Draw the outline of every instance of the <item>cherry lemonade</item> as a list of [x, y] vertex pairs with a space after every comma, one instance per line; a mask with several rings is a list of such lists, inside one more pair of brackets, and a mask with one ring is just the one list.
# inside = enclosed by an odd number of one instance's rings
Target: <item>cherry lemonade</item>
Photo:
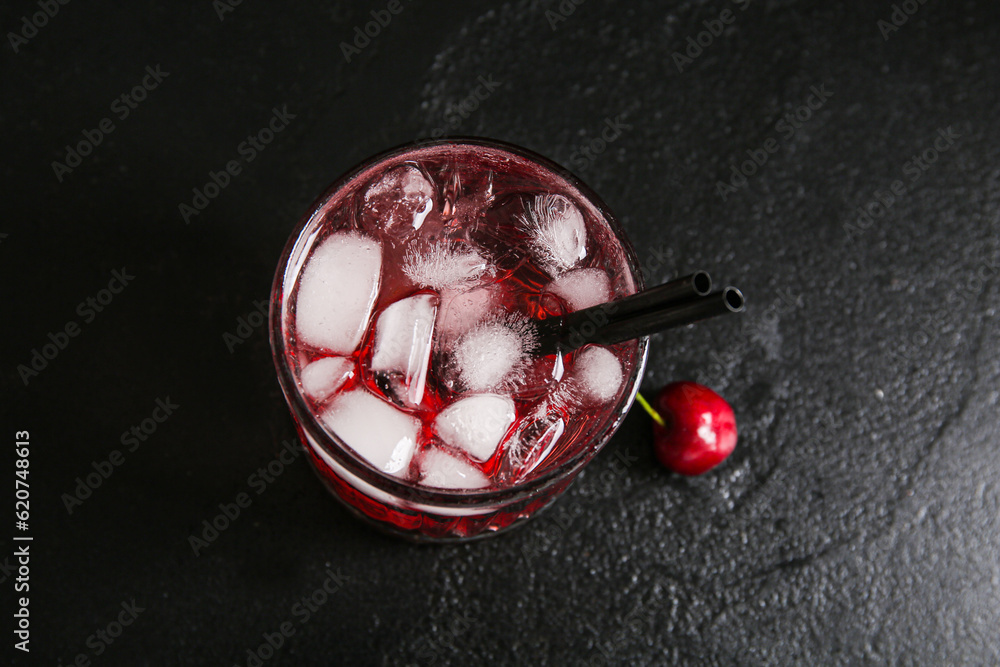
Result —
[[525, 150], [492, 141], [427, 142], [380, 155], [337, 182], [317, 203], [287, 247], [272, 293], [272, 339], [279, 378], [313, 465], [330, 490], [356, 514], [395, 534], [426, 540], [464, 539], [495, 532], [531, 515], [558, 495], [614, 432], [630, 404], [645, 361], [646, 340], [603, 346], [589, 345], [565, 354], [537, 354], [537, 322], [635, 293], [642, 285], [632, 250], [618, 226], [594, 194], [555, 165]]

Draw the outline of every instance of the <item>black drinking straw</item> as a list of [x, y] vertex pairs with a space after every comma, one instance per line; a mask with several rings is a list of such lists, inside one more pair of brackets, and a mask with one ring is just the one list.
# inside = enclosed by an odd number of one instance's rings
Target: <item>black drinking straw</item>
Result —
[[[741, 312], [744, 308], [743, 294], [733, 286], [706, 295], [692, 295], [692, 289], [706, 286], [705, 279], [695, 280], [702, 272], [649, 289], [621, 300], [601, 304], [556, 318], [550, 318], [537, 323], [538, 343], [536, 351], [541, 354], [565, 353], [591, 343], [607, 345], [638, 338], [671, 328], [682, 326], [719, 315]], [[682, 290], [672, 284], [687, 280], [689, 284], [689, 290]]]
[[594, 308], [602, 308], [607, 312], [614, 312], [622, 317], [707, 295], [709, 294], [712, 286], [712, 279], [706, 271], [697, 271], [691, 274], [645, 290], [635, 294], [607, 304], [600, 304]]

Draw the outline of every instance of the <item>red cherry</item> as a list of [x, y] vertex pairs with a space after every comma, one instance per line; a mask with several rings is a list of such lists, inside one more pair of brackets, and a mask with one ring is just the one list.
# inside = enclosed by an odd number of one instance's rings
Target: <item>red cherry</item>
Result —
[[708, 387], [692, 382], [675, 382], [666, 386], [656, 395], [655, 407], [665, 424], [653, 423], [655, 453], [661, 463], [674, 472], [685, 475], [699, 475], [715, 467], [730, 455], [737, 443], [737, 429], [735, 416], [731, 407], [722, 397]]

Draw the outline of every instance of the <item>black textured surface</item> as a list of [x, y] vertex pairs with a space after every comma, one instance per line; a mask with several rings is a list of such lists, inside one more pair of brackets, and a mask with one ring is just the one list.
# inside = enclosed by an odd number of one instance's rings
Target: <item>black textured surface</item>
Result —
[[[338, 46], [386, 6], [243, 2], [221, 20], [208, 0], [197, 3], [68, 3], [15, 52], [7, 35], [2, 46], [0, 273], [4, 295], [3, 499], [3, 652], [26, 664], [72, 664], [80, 653], [98, 664], [240, 664], [286, 621], [295, 632], [266, 665], [522, 664], [997, 664], [1000, 660], [1000, 461], [998, 451], [1000, 208], [1000, 14], [989, 1], [901, 3], [917, 12], [886, 39], [877, 22], [892, 20], [893, 3], [715, 2], [561, 3], [410, 3], [349, 63]], [[651, 454], [648, 418], [637, 411], [563, 499], [546, 514], [506, 537], [462, 546], [417, 547], [383, 537], [347, 516], [299, 458], [262, 490], [254, 476], [295, 435], [275, 378], [263, 326], [230, 350], [225, 340], [265, 297], [280, 250], [297, 218], [335, 176], [372, 153], [440, 129], [521, 143], [576, 170], [622, 218], [654, 282], [701, 267], [742, 288], [749, 302], [745, 315], [655, 337], [643, 388], [649, 393], [672, 379], [696, 379], [722, 392], [735, 407], [742, 435], [731, 461], [700, 479], [681, 479], [658, 468]], [[13, 652], [12, 516], [13, 432], [31, 432], [31, 655]], [[177, 209], [285, 104], [295, 119], [188, 225]], [[16, 370], [71, 320], [82, 330], [26, 387]], [[253, 502], [196, 557], [188, 538], [243, 491]], [[116, 128], [60, 182], [51, 165], [106, 116]], [[69, 514], [62, 497], [116, 448], [125, 461]], [[132, 452], [119, 440], [166, 396], [180, 407]], [[123, 120], [111, 103], [157, 65], [170, 74]], [[92, 322], [76, 309], [123, 268], [136, 277]], [[732, 21], [680, 72], [673, 57], [726, 9]], [[739, 189], [720, 197], [717, 182], [764, 147], [777, 148]], [[145, 611], [109, 646], [94, 636], [133, 598]], [[334, 594], [306, 620], [294, 605], [322, 585], [328, 569], [342, 578]], [[925, 171], [908, 163], [950, 126], [957, 137]], [[0, 9], [2, 32], [17, 31], [39, 5], [21, 0]], [[859, 225], [854, 210], [893, 188], [902, 185], [882, 217]], [[777, 124], [809, 100], [813, 87], [833, 93], [798, 127]], [[480, 78], [500, 84], [475, 108], [457, 106], [480, 86]], [[608, 124], [621, 129], [603, 151], [582, 151]]]

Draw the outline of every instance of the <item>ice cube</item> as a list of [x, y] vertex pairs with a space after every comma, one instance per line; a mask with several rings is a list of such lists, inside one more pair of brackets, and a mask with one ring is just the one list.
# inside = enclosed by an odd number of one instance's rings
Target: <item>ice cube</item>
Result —
[[562, 355], [550, 355], [546, 356], [530, 355], [523, 366], [524, 372], [519, 376], [517, 385], [510, 392], [516, 400], [535, 402], [547, 396], [552, 397], [556, 395], [570, 383], [563, 380], [565, 371], [564, 361]]
[[317, 402], [321, 402], [342, 386], [354, 373], [354, 365], [352, 360], [342, 357], [324, 357], [310, 363], [302, 370], [300, 378], [304, 393]]
[[491, 391], [510, 377], [535, 343], [535, 333], [529, 321], [510, 316], [498, 319], [489, 320], [478, 325], [459, 339], [454, 351], [454, 362], [457, 368], [460, 382], [466, 389], [476, 392]]
[[587, 347], [577, 355], [573, 371], [573, 381], [578, 394], [585, 403], [596, 404], [607, 402], [616, 396], [624, 380], [622, 366], [615, 354], [606, 348], [594, 345]]
[[438, 333], [448, 338], [463, 334], [485, 319], [496, 304], [496, 295], [492, 285], [465, 290], [452, 287], [441, 292], [441, 303], [438, 313], [436, 328]]
[[399, 300], [383, 310], [376, 323], [371, 370], [378, 372], [398, 372], [404, 374], [405, 399], [409, 405], [419, 405], [423, 397], [430, 355], [439, 298], [436, 294], [424, 293]]
[[463, 450], [473, 459], [481, 462], [490, 459], [515, 418], [514, 402], [508, 397], [495, 394], [481, 394], [463, 398], [451, 404], [438, 415], [435, 421], [435, 426], [438, 434], [445, 443]]
[[447, 489], [479, 489], [489, 486], [489, 479], [479, 470], [467, 462], [438, 449], [432, 448], [425, 453], [421, 462], [421, 476], [420, 483], [426, 486]]
[[371, 312], [379, 291], [382, 259], [381, 247], [378, 242], [355, 232], [334, 233], [317, 247], [307, 261], [300, 281], [296, 305], [296, 331], [299, 338], [306, 343], [342, 355], [348, 355], [357, 348], [367, 327]]
[[426, 176], [414, 165], [402, 165], [387, 172], [370, 184], [365, 193], [361, 214], [362, 224], [369, 230], [381, 229], [399, 232], [405, 232], [419, 229], [432, 209], [434, 202], [434, 188]]
[[499, 480], [505, 484], [516, 483], [538, 467], [555, 449], [564, 434], [566, 426], [565, 420], [558, 411], [547, 411], [543, 405], [534, 417], [524, 421], [506, 444], [502, 461], [497, 474]]
[[558, 194], [540, 194], [526, 205], [526, 210], [521, 222], [530, 239], [530, 247], [535, 258], [553, 277], [573, 267], [586, 256], [586, 246], [587, 234], [583, 216], [579, 209], [566, 197]]
[[522, 439], [528, 449], [521, 472], [522, 477], [530, 473], [545, 461], [558, 445], [566, 427], [566, 423], [562, 417], [553, 413], [531, 424], [522, 434]]
[[487, 259], [477, 250], [470, 246], [451, 241], [428, 245], [413, 245], [408, 248], [403, 260], [403, 271], [415, 284], [439, 290], [471, 284], [485, 274], [489, 267]]
[[464, 239], [489, 257], [492, 275], [500, 279], [504, 278], [532, 260], [532, 253], [530, 249], [530, 236], [526, 232], [523, 220], [526, 215], [526, 197], [522, 194], [512, 194], [508, 193], [496, 200], [476, 219], [460, 228]]
[[356, 389], [337, 396], [320, 416], [324, 424], [353, 450], [381, 471], [401, 477], [406, 475], [415, 450], [420, 423], [417, 419], [401, 411], [363, 389]]
[[611, 289], [609, 277], [603, 269], [595, 268], [582, 268], [568, 271], [549, 284], [547, 290], [559, 297], [566, 303], [571, 312], [608, 302], [611, 298]]

